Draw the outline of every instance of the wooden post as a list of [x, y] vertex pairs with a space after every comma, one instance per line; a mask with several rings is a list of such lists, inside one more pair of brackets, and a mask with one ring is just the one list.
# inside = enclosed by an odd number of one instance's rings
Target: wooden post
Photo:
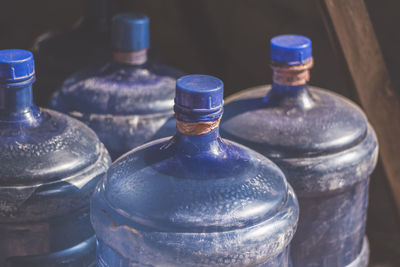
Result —
[[378, 43], [364, 0], [318, 0], [323, 16], [324, 22], [332, 40], [333, 45], [338, 48], [340, 57], [343, 61], [353, 87], [357, 94], [358, 98], [377, 134], [380, 148], [380, 154], [385, 172], [390, 185], [398, 212], [400, 215], [400, 104], [396, 95], [392, 89], [388, 72], [384, 62], [383, 56]]

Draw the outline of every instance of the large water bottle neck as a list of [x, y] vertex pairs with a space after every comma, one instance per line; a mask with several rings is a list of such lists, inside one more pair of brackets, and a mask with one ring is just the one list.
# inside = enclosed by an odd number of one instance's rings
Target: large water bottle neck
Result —
[[0, 85], [0, 120], [8, 122], [19, 121], [25, 121], [29, 123], [36, 123], [40, 112], [33, 102], [32, 85], [35, 79], [33, 76], [31, 79], [24, 81], [20, 82], [2, 83]]
[[112, 36], [113, 58], [115, 62], [128, 65], [143, 65], [147, 60], [147, 51], [150, 45], [149, 26], [150, 21], [148, 17], [142, 14], [128, 13], [122, 13], [114, 16], [112, 23]]
[[145, 64], [147, 62], [148, 56], [147, 58], [148, 49], [141, 49], [143, 50], [130, 51], [126, 52], [114, 50], [112, 54], [113, 56], [113, 60], [118, 63], [120, 64], [136, 66]]
[[177, 119], [177, 133], [175, 136], [174, 141], [179, 153], [187, 155], [212, 155], [212, 157], [217, 157], [221, 154], [224, 154], [224, 150], [221, 146], [221, 139], [219, 131], [219, 124], [220, 120], [218, 119], [217, 121], [207, 122], [199, 122], [193, 123], [178, 121]]
[[182, 150], [196, 153], [208, 152], [205, 154], [219, 154], [218, 144], [220, 140], [219, 127], [220, 122], [223, 111], [223, 82], [217, 78], [205, 75], [187, 75], [177, 80], [176, 85], [176, 93], [174, 109], [176, 118], [177, 133], [176, 137], [178, 145]]
[[215, 120], [192, 122], [182, 121], [177, 118], [176, 123], [177, 131], [177, 135], [184, 140], [196, 142], [196, 143], [201, 142], [209, 142], [214, 140], [220, 138], [219, 130], [219, 126], [221, 117], [220, 117]]
[[314, 100], [308, 89], [308, 83], [310, 79], [310, 70], [314, 64], [312, 58], [310, 61], [304, 64], [291, 66], [287, 65], [280, 65], [272, 63], [271, 66], [273, 70], [273, 84], [271, 89], [264, 100], [268, 105], [277, 106], [281, 106], [298, 107], [304, 109], [310, 109], [314, 104]]
[[111, 0], [86, 0], [85, 4], [83, 25], [92, 28], [101, 30], [105, 30], [109, 29], [110, 25], [111, 17]]
[[222, 104], [219, 106], [213, 108], [195, 109], [189, 109], [177, 103], [176, 97], [174, 107], [176, 120], [177, 136], [183, 140], [192, 142], [197, 143], [208, 143], [220, 138], [219, 127], [221, 119], [223, 112], [223, 108]]

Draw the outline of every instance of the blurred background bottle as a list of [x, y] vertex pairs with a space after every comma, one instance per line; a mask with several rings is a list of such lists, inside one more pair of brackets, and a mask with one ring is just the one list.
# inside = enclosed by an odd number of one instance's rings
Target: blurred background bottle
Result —
[[155, 139], [173, 135], [175, 131], [175, 122], [173, 118], [173, 103], [175, 83], [181, 73], [170, 67], [158, 64], [148, 59], [147, 54], [150, 45], [149, 34], [149, 17], [139, 14], [127, 14], [118, 14], [113, 18], [112, 27], [112, 49], [113, 61], [87, 68], [73, 75], [66, 80], [60, 90], [56, 92], [51, 103], [51, 107], [81, 120], [94, 130], [105, 145], [114, 159], [133, 148]]

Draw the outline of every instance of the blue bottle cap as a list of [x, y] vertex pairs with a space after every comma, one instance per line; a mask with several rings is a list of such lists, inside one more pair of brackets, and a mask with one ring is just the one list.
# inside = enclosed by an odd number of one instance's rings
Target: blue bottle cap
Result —
[[299, 65], [307, 63], [308, 61], [312, 59], [312, 43], [310, 39], [304, 36], [298, 35], [281, 35], [275, 37], [271, 39], [270, 44], [271, 48], [270, 53], [270, 58], [273, 63], [283, 65]]
[[149, 48], [149, 18], [146, 16], [141, 14], [127, 13], [115, 15], [112, 21], [112, 45], [114, 49], [118, 51], [122, 51], [126, 52], [131, 51], [141, 50]]
[[17, 82], [29, 79], [35, 76], [35, 69], [34, 64], [33, 55], [30, 51], [18, 49], [7, 49], [0, 51], [0, 82]]
[[223, 106], [223, 95], [224, 85], [222, 81], [216, 77], [205, 75], [188, 75], [182, 77], [177, 80], [176, 85], [175, 110], [178, 113], [182, 113], [196, 120], [202, 121], [213, 120], [217, 118], [222, 114]]

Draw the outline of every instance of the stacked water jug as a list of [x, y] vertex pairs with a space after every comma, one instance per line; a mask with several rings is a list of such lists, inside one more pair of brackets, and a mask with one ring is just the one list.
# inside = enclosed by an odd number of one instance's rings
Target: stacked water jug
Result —
[[52, 108], [67, 114], [82, 121], [93, 129], [108, 149], [114, 160], [131, 149], [144, 143], [158, 138], [172, 135], [175, 130], [175, 125], [172, 112], [175, 82], [181, 73], [169, 67], [154, 63], [146, 57], [149, 46], [149, 18], [139, 14], [119, 14], [113, 18], [112, 27], [112, 52], [112, 61], [92, 66], [74, 74], [65, 81], [60, 90], [56, 92], [50, 104]]
[[103, 176], [110, 164], [110, 159], [108, 153], [93, 131], [79, 121], [54, 111], [36, 107], [32, 100], [32, 85], [35, 80], [34, 63], [32, 53], [24, 50], [1, 50], [0, 55], [0, 156], [2, 167], [0, 171], [0, 195], [1, 199], [0, 212], [0, 266], [88, 266], [92, 264], [95, 245], [94, 233], [90, 226], [89, 199], [99, 179]]
[[[164, 266], [225, 266], [364, 267], [368, 266], [369, 248], [365, 232], [369, 177], [377, 161], [377, 139], [362, 110], [350, 101], [329, 91], [308, 85], [313, 64], [311, 40], [300, 35], [281, 35], [271, 39], [270, 57], [274, 84], [244, 90], [223, 101], [224, 84], [220, 79], [206, 75], [183, 75], [173, 68], [154, 63], [147, 55], [149, 45], [149, 18], [140, 14], [119, 14], [112, 18], [110, 60], [82, 69], [69, 76], [53, 96], [50, 106], [57, 111], [39, 108], [33, 104], [32, 87], [35, 80], [33, 53], [23, 50], [0, 50], [0, 183], [0, 266], [14, 267], [25, 266], [99, 267]], [[55, 51], [43, 45], [38, 53], [41, 60]]]
[[300, 217], [297, 231], [291, 246], [293, 266], [367, 266], [369, 253], [368, 241], [365, 237], [365, 228], [368, 193], [369, 177], [376, 164], [377, 156], [377, 142], [375, 134], [362, 111], [347, 99], [323, 89], [307, 86], [310, 77], [309, 70], [313, 64], [311, 41], [306, 37], [294, 35], [282, 35], [271, 39], [271, 66], [273, 70], [273, 86], [262, 86], [246, 90], [229, 98], [225, 110], [225, 119], [222, 126], [224, 136], [254, 149], [274, 161], [282, 170], [293, 187], [299, 200], [300, 208]]

